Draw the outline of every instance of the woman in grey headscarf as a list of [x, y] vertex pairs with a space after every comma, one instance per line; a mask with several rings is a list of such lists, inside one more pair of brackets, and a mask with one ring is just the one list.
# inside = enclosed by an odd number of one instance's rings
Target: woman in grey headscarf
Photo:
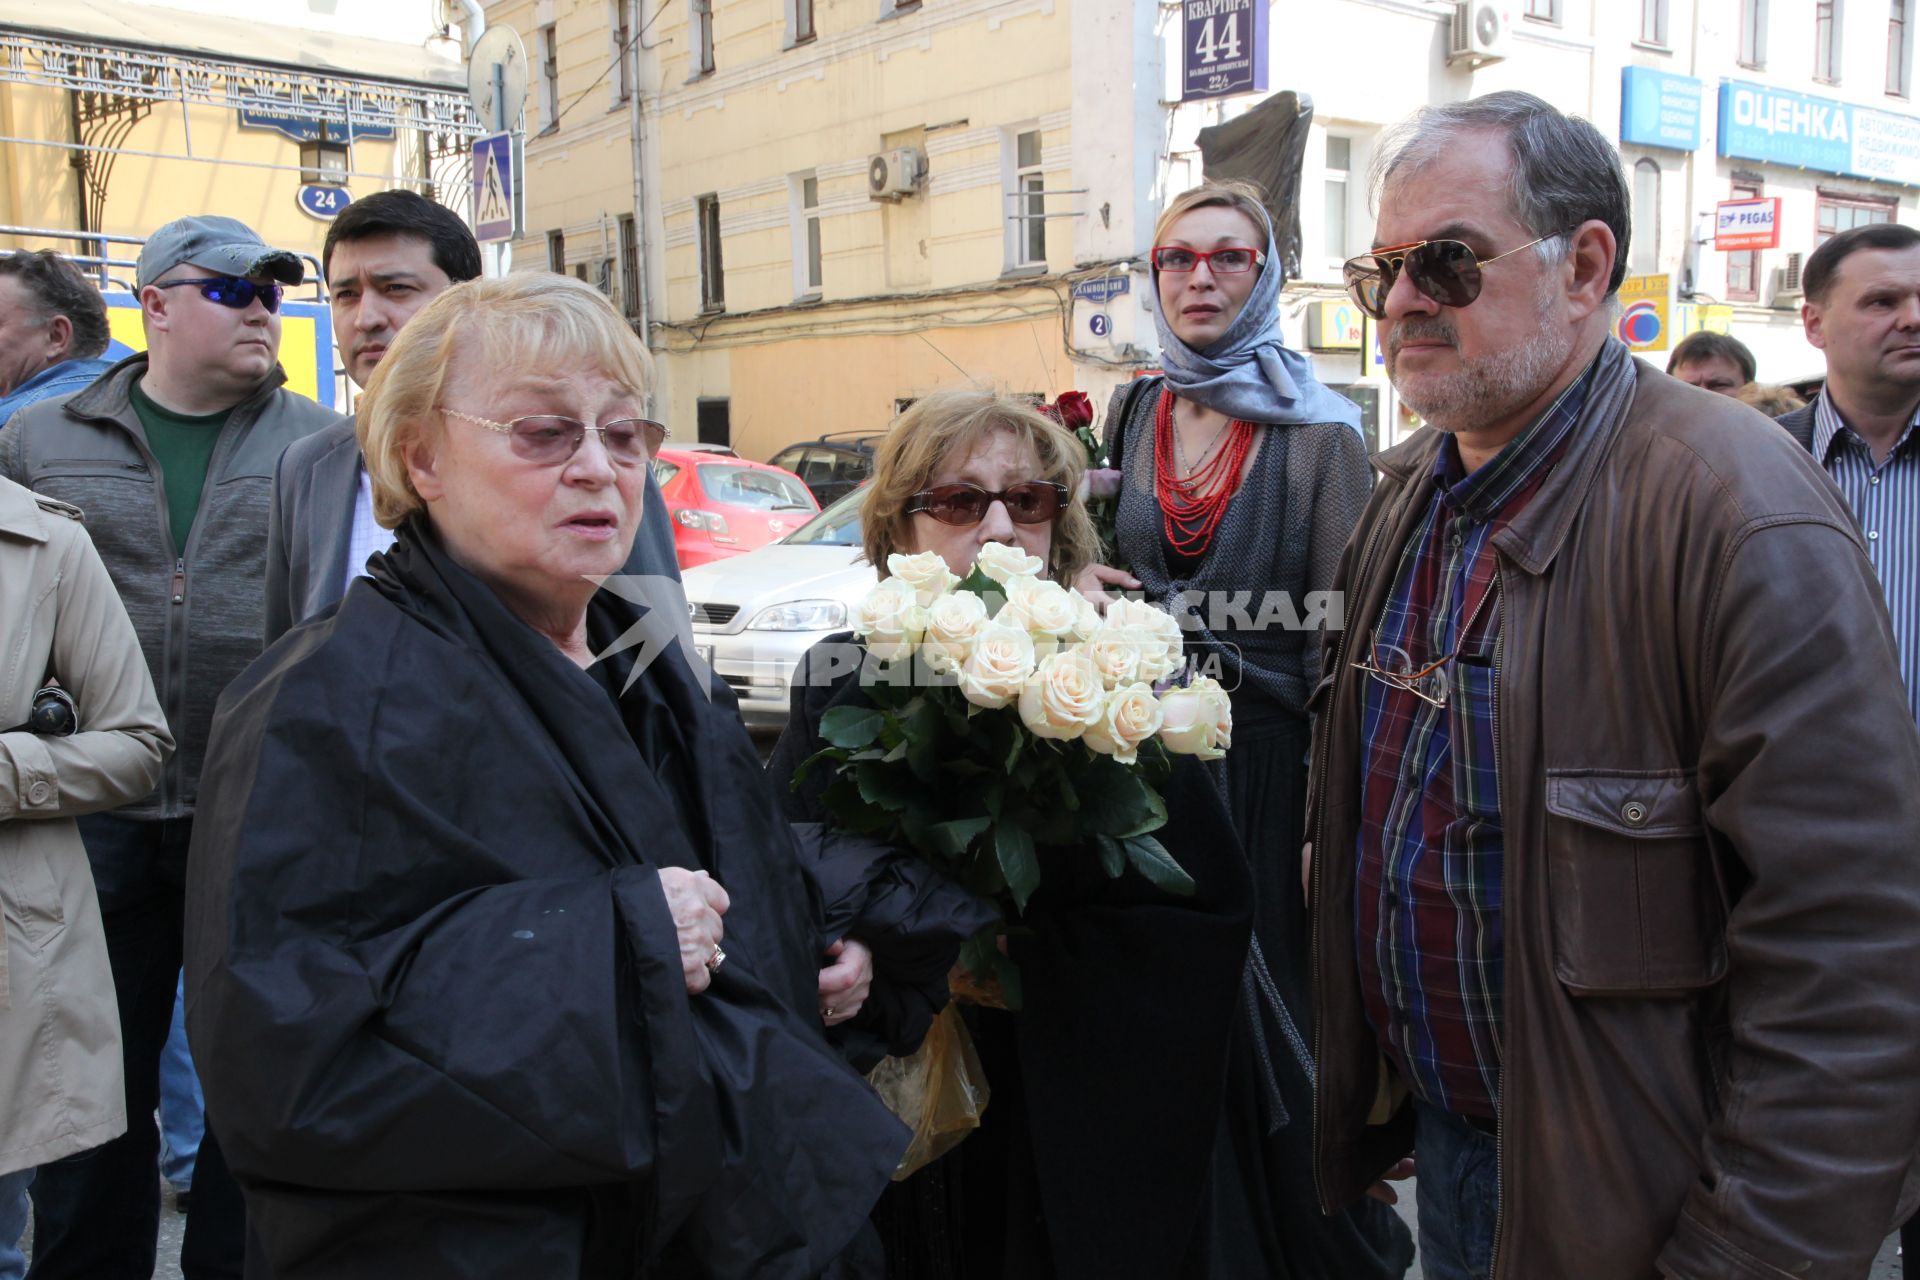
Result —
[[1355, 406], [1314, 379], [1308, 360], [1282, 345], [1277, 301], [1284, 282], [1268, 217], [1256, 190], [1239, 184], [1206, 184], [1174, 198], [1156, 226], [1152, 262], [1163, 377], [1138, 380], [1116, 391], [1105, 423], [1108, 454], [1123, 476], [1117, 523], [1119, 557], [1131, 573], [1095, 565], [1076, 584], [1093, 595], [1105, 584], [1139, 589], [1183, 619], [1189, 652], [1233, 691], [1233, 747], [1214, 768], [1256, 882], [1256, 913], [1223, 1128], [1215, 1160], [1214, 1248], [1252, 1276], [1373, 1280], [1402, 1275], [1413, 1253], [1407, 1231], [1378, 1201], [1329, 1218], [1320, 1214], [1311, 1166], [1308, 923], [1299, 872], [1310, 726], [1307, 699], [1317, 681], [1323, 628], [1340, 622], [1326, 596], [1371, 482]]

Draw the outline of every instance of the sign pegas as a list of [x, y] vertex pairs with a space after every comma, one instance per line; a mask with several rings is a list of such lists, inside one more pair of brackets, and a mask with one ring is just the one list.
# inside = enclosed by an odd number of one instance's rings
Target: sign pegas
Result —
[[1920, 118], [1738, 81], [1723, 82], [1719, 102], [1719, 154], [1905, 185], [1920, 185]]

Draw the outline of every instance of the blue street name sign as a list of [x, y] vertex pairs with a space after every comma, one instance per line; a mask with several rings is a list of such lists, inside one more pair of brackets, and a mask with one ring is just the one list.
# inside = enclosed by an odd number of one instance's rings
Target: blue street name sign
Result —
[[1266, 91], [1268, 84], [1268, 0], [1182, 0], [1182, 101]]

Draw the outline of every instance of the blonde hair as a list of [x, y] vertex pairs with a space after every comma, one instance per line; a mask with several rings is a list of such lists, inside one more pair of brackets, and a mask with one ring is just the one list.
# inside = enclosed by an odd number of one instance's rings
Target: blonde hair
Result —
[[1807, 402], [1791, 386], [1764, 384], [1749, 382], [1733, 393], [1735, 398], [1769, 416], [1777, 418], [1782, 415], [1805, 407]]
[[477, 279], [453, 285], [409, 320], [379, 364], [356, 409], [357, 433], [370, 480], [375, 518], [383, 527], [394, 528], [425, 505], [410, 481], [405, 453], [415, 443], [437, 441], [444, 426], [434, 408], [441, 404], [456, 355], [473, 371], [503, 372], [594, 368], [645, 397], [655, 383], [651, 356], [606, 298], [583, 281], [561, 274], [528, 271], [494, 279]]
[[868, 560], [883, 573], [888, 555], [913, 549], [912, 518], [905, 510], [912, 496], [928, 487], [945, 462], [963, 460], [995, 431], [1007, 431], [1032, 448], [1041, 466], [1037, 478], [1066, 486], [1070, 503], [1053, 524], [1049, 573], [1066, 584], [1098, 556], [1098, 537], [1078, 490], [1086, 467], [1085, 450], [1077, 438], [1024, 398], [982, 389], [937, 391], [921, 398], [900, 415], [876, 451], [873, 475], [861, 512], [863, 542]]
[[[1172, 199], [1156, 223], [1153, 235], [1153, 245], [1160, 245], [1174, 222], [1194, 209], [1219, 206], [1231, 208], [1248, 217], [1258, 232], [1265, 236], [1270, 225], [1270, 216], [1266, 210], [1261, 190], [1252, 183], [1234, 180], [1208, 182], [1184, 192]], [[1264, 250], [1265, 244], [1255, 246]]]

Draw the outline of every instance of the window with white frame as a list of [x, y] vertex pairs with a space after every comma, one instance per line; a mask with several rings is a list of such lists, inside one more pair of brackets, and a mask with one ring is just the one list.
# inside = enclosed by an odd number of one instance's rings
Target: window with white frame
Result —
[[1640, 38], [1642, 42], [1664, 46], [1669, 43], [1669, 0], [1641, 0]]
[[822, 245], [818, 178], [814, 172], [794, 175], [790, 180], [793, 217], [794, 288], [796, 297], [817, 297], [822, 289]]
[[629, 102], [633, 88], [633, 60], [630, 46], [632, 39], [628, 0], [608, 0], [610, 55], [613, 61], [613, 73], [609, 76], [615, 105]]
[[555, 26], [550, 24], [541, 28], [539, 34], [540, 61], [539, 70], [539, 98], [543, 129], [557, 126], [560, 110], [557, 35]]
[[1047, 260], [1045, 186], [1042, 164], [1042, 135], [1038, 129], [1017, 131], [1010, 136], [1011, 186], [1007, 194], [1009, 238], [1009, 266], [1015, 268], [1045, 264]]
[[702, 311], [724, 311], [724, 275], [722, 257], [720, 209], [717, 194], [708, 194], [696, 198], [696, 212]]
[[1349, 246], [1353, 187], [1352, 180], [1353, 138], [1328, 132], [1325, 138], [1324, 198], [1323, 203], [1323, 234], [1325, 255], [1331, 262], [1342, 263], [1354, 255]]
[[784, 0], [785, 20], [785, 47], [790, 48], [816, 39], [815, 16], [815, 0]]
[[1635, 162], [1633, 173], [1634, 182], [1631, 233], [1629, 251], [1630, 271], [1638, 276], [1657, 273], [1659, 260], [1659, 236], [1661, 201], [1661, 172], [1658, 162], [1643, 157]]
[[1814, 78], [1822, 82], [1837, 84], [1841, 78], [1842, 0], [1815, 0], [1815, 36], [1814, 47], [1815, 57]]
[[1531, 20], [1559, 25], [1562, 20], [1562, 0], [1526, 0], [1524, 16]]
[[1766, 61], [1768, 0], [1740, 0], [1739, 64], [1750, 69], [1762, 69]]
[[689, 78], [696, 78], [714, 71], [713, 0], [690, 0], [689, 37], [691, 65]]
[[1912, 51], [1911, 44], [1912, 0], [1890, 0], [1888, 31], [1886, 93], [1904, 98], [1910, 96]]

